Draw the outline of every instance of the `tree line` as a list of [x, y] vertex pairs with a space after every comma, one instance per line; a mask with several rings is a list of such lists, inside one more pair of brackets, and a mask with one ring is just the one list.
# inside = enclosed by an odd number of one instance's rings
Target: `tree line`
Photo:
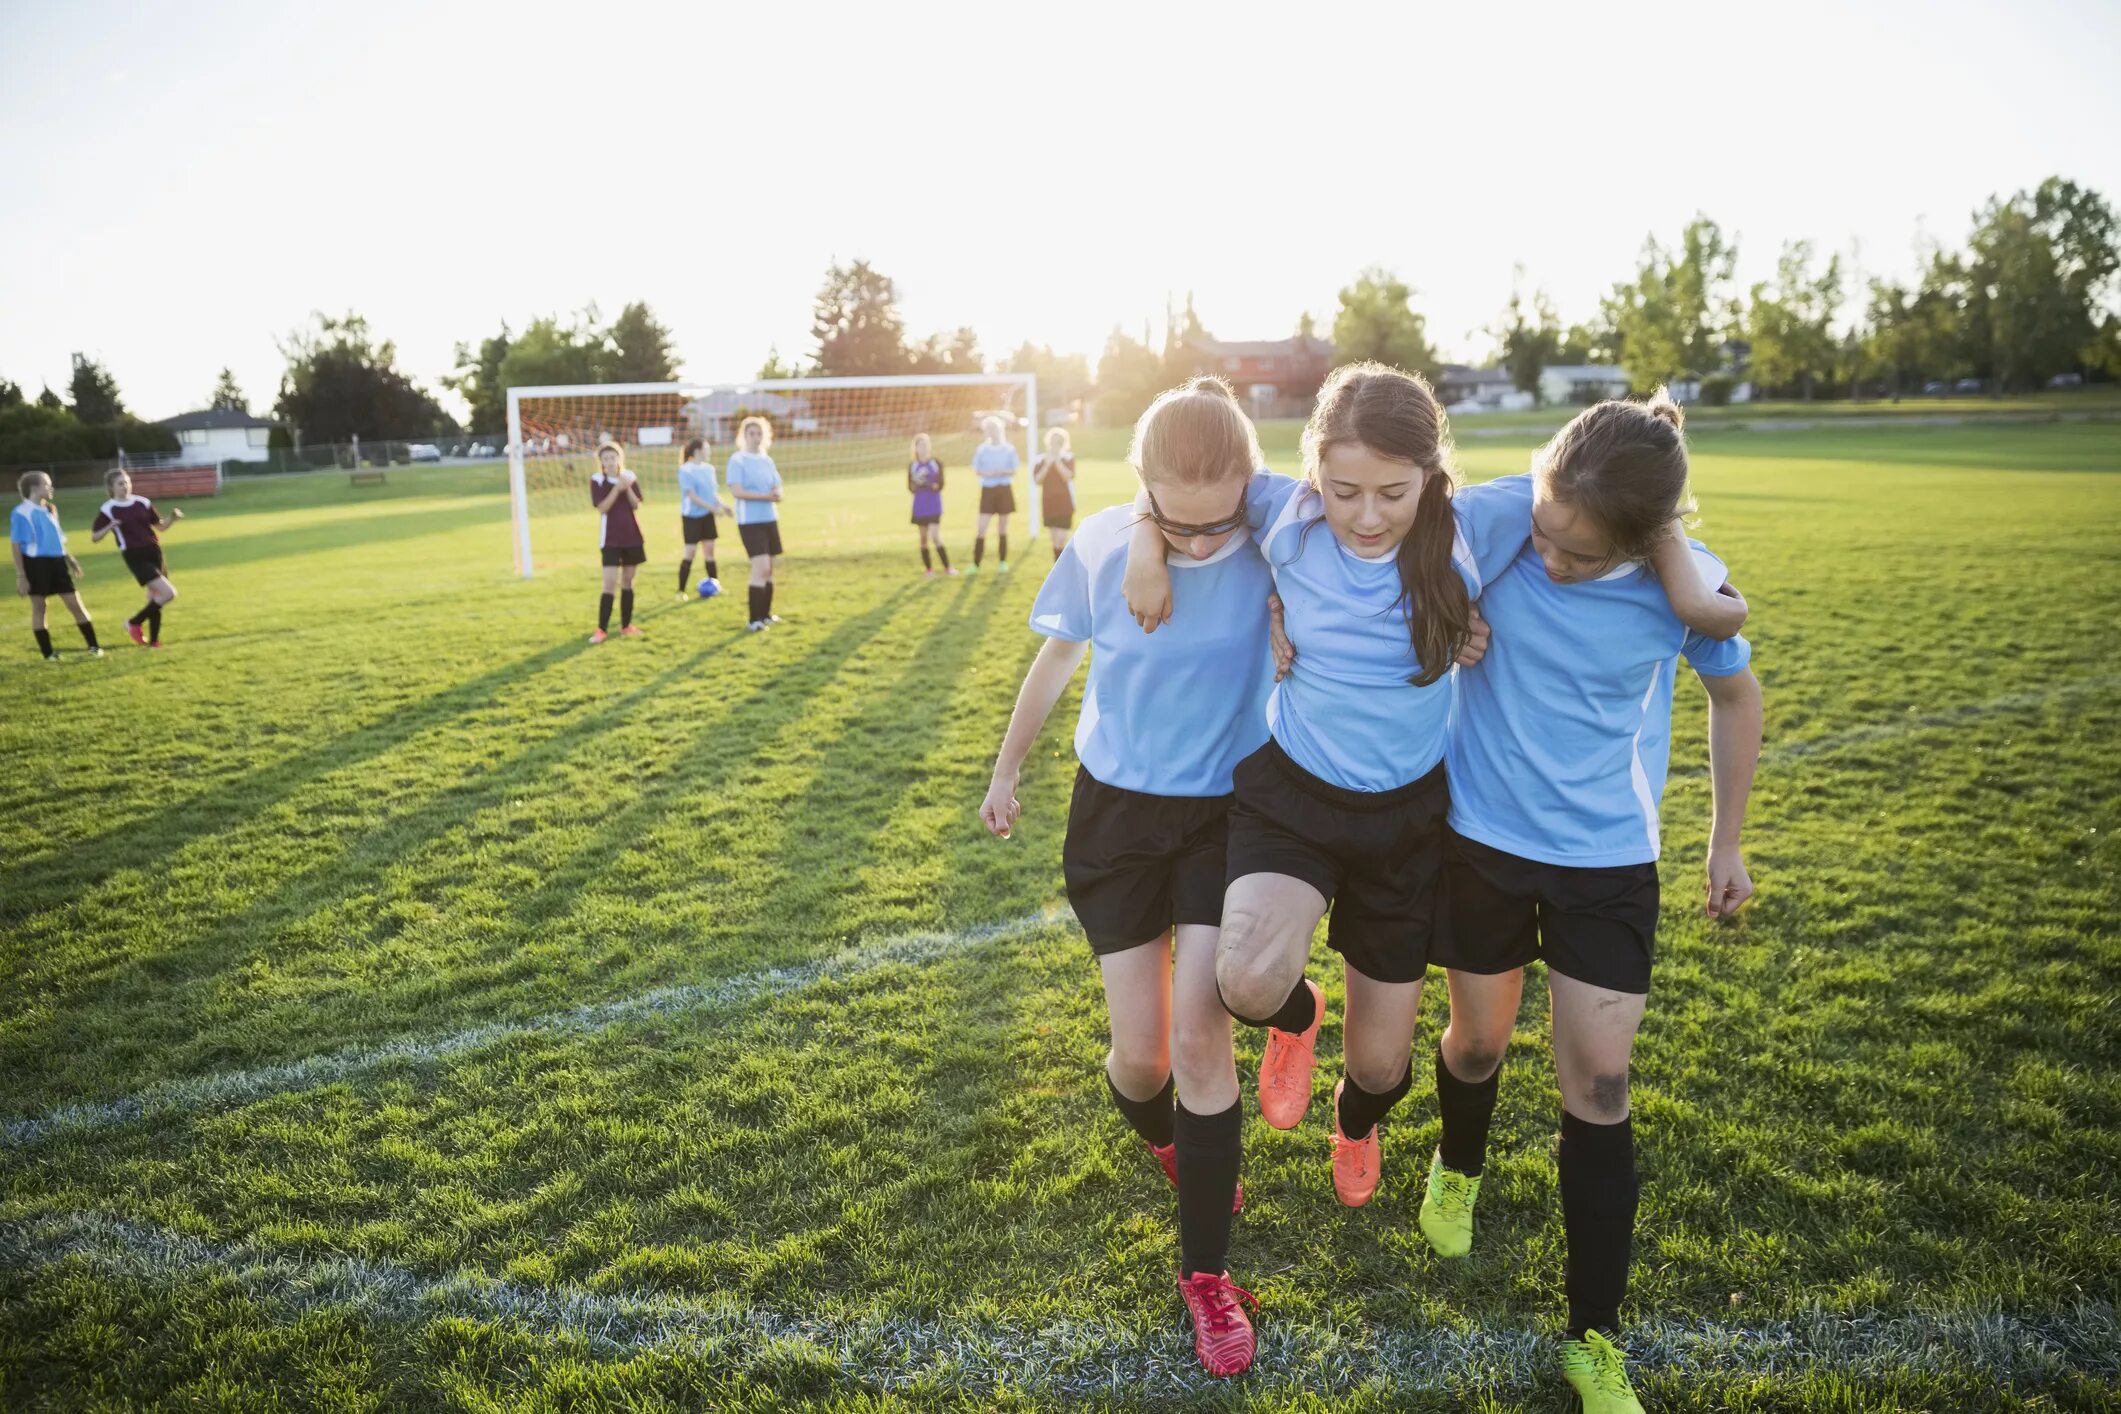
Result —
[[[1856, 292], [1853, 272], [1803, 239], [1783, 246], [1772, 278], [1736, 287], [1737, 239], [1700, 214], [1669, 244], [1649, 236], [1630, 278], [1615, 282], [1586, 321], [1565, 325], [1545, 291], [1524, 289], [1523, 271], [1491, 331], [1495, 358], [1519, 388], [1536, 394], [1544, 368], [1572, 364], [1617, 364], [1635, 389], [1692, 382], [1706, 401], [1724, 400], [1743, 378], [1763, 397], [1895, 396], [1971, 377], [1993, 392], [2029, 391], [2057, 378], [2121, 378], [2121, 315], [2114, 309], [2121, 236], [2112, 207], [2099, 193], [2058, 176], [1977, 209], [1963, 247], [1929, 244], [1911, 280], [1871, 278]], [[270, 411], [311, 445], [355, 438], [502, 434], [509, 386], [675, 381], [679, 359], [671, 331], [639, 300], [606, 322], [593, 305], [564, 318], [548, 315], [455, 347], [454, 369], [438, 381], [469, 409], [463, 424], [398, 363], [394, 343], [378, 339], [359, 314], [322, 315], [276, 342], [285, 366]], [[771, 348], [756, 377], [977, 373], [989, 368], [970, 325], [916, 336], [906, 328], [895, 282], [865, 259], [831, 264], [812, 302], [809, 356], [789, 361]], [[1189, 293], [1182, 309], [1168, 310], [1161, 338], [1115, 326], [1096, 360], [1028, 341], [993, 362], [994, 371], [1036, 373], [1047, 406], [1094, 405], [1103, 420], [1130, 422], [1157, 392], [1212, 365], [1199, 346], [1210, 337]], [[175, 450], [175, 436], [132, 416], [109, 369], [77, 352], [66, 397], [46, 387], [35, 399], [0, 377], [0, 465], [105, 458], [126, 451]], [[1366, 268], [1339, 291], [1328, 336], [1336, 362], [1372, 358], [1434, 377], [1441, 366], [1411, 285], [1392, 270]], [[225, 367], [210, 392], [207, 406], [248, 412], [249, 401]], [[1303, 312], [1293, 333], [1319, 338], [1316, 319]]]

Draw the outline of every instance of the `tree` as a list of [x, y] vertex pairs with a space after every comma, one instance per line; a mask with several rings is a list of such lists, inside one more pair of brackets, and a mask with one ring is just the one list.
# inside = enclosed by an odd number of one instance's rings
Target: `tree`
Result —
[[1563, 343], [1563, 335], [1556, 312], [1543, 291], [1534, 291], [1529, 309], [1521, 291], [1523, 269], [1519, 265], [1510, 298], [1495, 333], [1500, 364], [1511, 374], [1513, 384], [1520, 392], [1538, 394], [1541, 374], [1547, 366], [1564, 362], [1559, 356]]
[[1738, 323], [1737, 306], [1729, 291], [1738, 250], [1714, 222], [1699, 214], [1683, 231], [1678, 247], [1667, 251], [1653, 236], [1645, 240], [1640, 268], [1632, 281], [1616, 285], [1602, 305], [1602, 313], [1618, 337], [1623, 365], [1632, 384], [1645, 388], [1676, 379], [1714, 372], [1722, 363], [1721, 347]]
[[765, 362], [760, 368], [756, 376], [761, 380], [779, 380], [796, 378], [802, 375], [798, 367], [783, 362], [776, 346], [769, 346], [769, 353]]
[[219, 374], [207, 405], [211, 410], [225, 410], [248, 414], [249, 410], [247, 399], [238, 385], [231, 369], [225, 366]]
[[669, 382], [677, 378], [676, 357], [670, 331], [656, 320], [647, 303], [636, 301], [625, 306], [604, 335], [605, 354], [597, 381], [614, 383]]
[[71, 408], [77, 420], [86, 425], [101, 425], [117, 422], [125, 412], [114, 376], [96, 361], [79, 352], [72, 354], [72, 374], [70, 382]]
[[999, 362], [997, 371], [1008, 373], [1029, 373], [1037, 377], [1041, 405], [1046, 406], [1070, 406], [1089, 397], [1093, 390], [1089, 359], [1083, 354], [1058, 354], [1048, 346], [1038, 346], [1027, 341]]
[[889, 375], [906, 372], [908, 364], [904, 325], [898, 310], [895, 282], [859, 258], [847, 266], [831, 265], [815, 300], [811, 334], [818, 344], [812, 360], [819, 374], [831, 376]]
[[1744, 332], [1751, 345], [1752, 378], [1766, 389], [1781, 391], [1796, 389], [1809, 402], [1816, 382], [1832, 380], [1839, 344], [1829, 325], [1842, 297], [1839, 256], [1831, 257], [1817, 279], [1811, 276], [1812, 248], [1809, 240], [1787, 243], [1778, 261], [1775, 281], [1756, 283], [1751, 290]]
[[1424, 317], [1412, 309], [1413, 290], [1393, 273], [1376, 266], [1363, 270], [1353, 283], [1339, 292], [1339, 304], [1332, 335], [1337, 357], [1344, 363], [1369, 359], [1433, 378], [1438, 364], [1426, 335]]
[[2097, 355], [2120, 251], [2116, 246], [2116, 216], [2102, 197], [2060, 177], [2050, 177], [2033, 192], [2018, 192], [2007, 201], [1993, 199], [1978, 213], [1968, 249], [1969, 316], [1977, 325], [1985, 322], [1987, 369], [2003, 390], [2037, 386], [2053, 374], [2077, 369]]
[[984, 361], [978, 349], [976, 333], [970, 327], [960, 327], [946, 342], [941, 334], [931, 334], [919, 344], [907, 348], [905, 372], [924, 374], [977, 374], [985, 371]]
[[1097, 368], [1098, 414], [1105, 423], [1125, 425], [1134, 421], [1167, 385], [1163, 361], [1148, 343], [1148, 330], [1138, 342], [1116, 325], [1107, 341]]
[[395, 348], [391, 342], [373, 343], [365, 318], [353, 313], [335, 317], [314, 313], [314, 326], [297, 329], [278, 345], [286, 362], [275, 407], [281, 417], [295, 424], [311, 442], [344, 442], [354, 437], [403, 438], [454, 434], [457, 425], [433, 398], [395, 367]]
[[509, 344], [498, 365], [496, 380], [504, 408], [506, 388], [530, 386], [564, 386], [599, 382], [606, 363], [603, 337], [596, 327], [596, 310], [592, 305], [575, 315], [570, 323], [563, 326], [555, 316], [537, 317]]
[[20, 385], [10, 380], [0, 379], [0, 410], [24, 405], [25, 397]]
[[504, 435], [506, 426], [506, 383], [502, 371], [513, 343], [505, 320], [498, 334], [482, 341], [475, 356], [467, 344], [460, 341], [455, 346], [455, 371], [442, 380], [444, 386], [457, 393], [469, 409], [468, 430], [474, 434]]
[[1312, 313], [1307, 310], [1300, 314], [1295, 336], [1300, 340], [1310, 340], [1316, 337], [1316, 322]]
[[56, 410], [64, 409], [65, 403], [47, 384], [43, 387], [37, 400], [37, 405], [45, 409]]

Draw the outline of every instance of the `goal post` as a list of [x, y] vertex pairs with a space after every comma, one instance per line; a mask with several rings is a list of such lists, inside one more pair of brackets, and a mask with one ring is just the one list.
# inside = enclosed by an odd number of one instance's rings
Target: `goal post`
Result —
[[798, 378], [718, 383], [656, 383], [510, 387], [505, 394], [513, 555], [519, 576], [535, 574], [541, 546], [556, 544], [562, 515], [582, 521], [591, 513], [588, 488], [602, 440], [617, 441], [650, 498], [645, 517], [678, 515], [677, 469], [688, 441], [702, 437], [720, 478], [745, 417], [763, 417], [773, 432], [770, 453], [790, 488], [836, 477], [905, 472], [915, 434], [926, 434], [946, 470], [946, 494], [956, 506], [975, 506], [978, 495], [971, 462], [987, 417], [1001, 418], [1005, 440], [1019, 452], [1018, 513], [1027, 517], [1032, 535], [1039, 529], [1040, 498], [1028, 477], [1041, 441], [1036, 379], [1031, 373]]

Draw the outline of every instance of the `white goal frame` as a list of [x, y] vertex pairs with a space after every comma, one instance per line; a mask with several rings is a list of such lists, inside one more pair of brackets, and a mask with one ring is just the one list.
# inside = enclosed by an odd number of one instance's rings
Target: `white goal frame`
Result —
[[[889, 388], [991, 386], [1016, 390], [1022, 394], [1025, 425], [1023, 468], [1027, 479], [1040, 450], [1044, 429], [1040, 426], [1036, 375], [1027, 373], [895, 375], [748, 380], [725, 383], [690, 382], [524, 386], [507, 388], [507, 445], [514, 548], [520, 577], [531, 578], [533, 569], [528, 490], [520, 412], [521, 399], [672, 394], [686, 399], [718, 391], [784, 393], [818, 389], [860, 390]], [[1040, 498], [1033, 486], [1027, 495], [1031, 537], [1040, 530]]]

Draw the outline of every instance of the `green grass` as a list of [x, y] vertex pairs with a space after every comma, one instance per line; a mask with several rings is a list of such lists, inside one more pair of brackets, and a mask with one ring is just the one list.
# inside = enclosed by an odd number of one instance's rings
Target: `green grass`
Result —
[[[1443, 1264], [1411, 1221], [1436, 1123], [1426, 1071], [1387, 1128], [1384, 1189], [1356, 1213], [1332, 1201], [1319, 1113], [1290, 1135], [1250, 1124], [1233, 1274], [1260, 1294], [1265, 1355], [1253, 1377], [1220, 1389], [1144, 1376], [1191, 1367], [1173, 1290], [1172, 1198], [1104, 1099], [1102, 1002], [1087, 952], [1057, 905], [1073, 697], [1040, 741], [1014, 841], [988, 840], [972, 816], [1033, 639], [1023, 622], [1047, 552], [1024, 545], [1013, 578], [920, 582], [897, 469], [793, 489], [778, 631], [744, 635], [736, 602], [671, 605], [668, 499], [651, 513], [644, 640], [587, 648], [596, 580], [587, 512], [538, 519], [538, 578], [512, 578], [502, 472], [478, 469], [238, 483], [170, 534], [169, 650], [38, 665], [18, 619], [0, 683], [0, 1120], [54, 1120], [0, 1141], [0, 1401], [11, 1407], [462, 1409], [933, 1407], [1572, 1408], [1537, 1339], [1560, 1318], [1561, 1248], [1543, 988], [1533, 985], [1505, 1074], [1474, 1258]], [[1749, 594], [1770, 734], [1747, 839], [1760, 899], [1736, 925], [1709, 929], [1692, 912], [1708, 807], [1698, 687], [1681, 688], [1664, 868], [1669, 908], [1635, 1089], [1645, 1191], [1628, 1312], [1654, 1351], [1638, 1382], [1657, 1409], [2103, 1409], [2120, 1401], [2121, 1035], [2114, 1008], [2121, 761], [2121, 428], [2070, 424], [1701, 434], [1702, 531]], [[86, 492], [61, 495], [107, 640], [138, 597], [109, 549], [85, 545]], [[1119, 433], [1084, 434], [1086, 505], [1123, 494]], [[1461, 457], [1475, 478], [1522, 468], [1532, 436], [1471, 441]], [[970, 491], [959, 483], [945, 530], [968, 559]], [[1292, 465], [1293, 427], [1264, 429], [1270, 459]], [[1338, 1013], [1339, 975], [1321, 946], [1312, 967]], [[1443, 1024], [1441, 987], [1428, 999], [1418, 1056]], [[1754, 1333], [1719, 1356], [1703, 1325]]]

